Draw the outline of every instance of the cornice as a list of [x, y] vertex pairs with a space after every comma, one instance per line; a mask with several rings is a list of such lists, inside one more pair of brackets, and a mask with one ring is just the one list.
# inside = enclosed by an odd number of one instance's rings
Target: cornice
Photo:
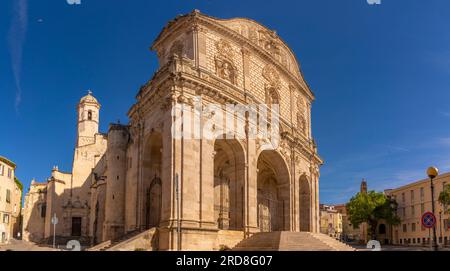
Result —
[[[197, 28], [199, 24], [209, 29], [213, 29], [225, 36], [230, 37], [239, 43], [242, 48], [250, 49], [263, 59], [268, 59], [272, 65], [276, 66], [278, 70], [282, 72], [285, 77], [289, 79], [289, 82], [296, 84], [298, 89], [312, 101], [316, 98], [304, 79], [300, 69], [300, 77], [290, 71], [285, 67], [269, 53], [265, 50], [252, 42], [246, 37], [227, 27], [217, 22], [218, 19], [196, 12], [191, 13], [177, 18], [168, 24], [163, 30], [155, 41], [151, 49], [155, 50], [171, 36], [181, 29], [182, 29], [189, 25], [190, 26], [195, 25]], [[291, 49], [280, 39], [289, 50]], [[268, 30], [267, 28], [258, 23], [262, 27]], [[295, 65], [299, 65], [297, 59]], [[292, 51], [291, 53], [295, 58], [295, 55]]]

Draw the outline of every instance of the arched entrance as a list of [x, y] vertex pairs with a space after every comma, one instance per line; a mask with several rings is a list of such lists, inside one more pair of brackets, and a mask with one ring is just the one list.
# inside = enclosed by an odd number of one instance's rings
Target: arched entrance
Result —
[[145, 217], [144, 221], [146, 230], [147, 229], [158, 226], [161, 219], [162, 195], [162, 182], [161, 178], [162, 162], [162, 138], [161, 133], [153, 132], [147, 142], [145, 149], [143, 162], [144, 178], [144, 195]]
[[300, 231], [307, 231], [307, 232], [311, 231], [311, 191], [309, 182], [307, 177], [304, 173], [300, 178], [299, 180], [300, 208], [299, 206], [300, 214]]
[[224, 229], [239, 230], [243, 228], [243, 208], [244, 198], [243, 188], [245, 176], [245, 157], [243, 149], [239, 142], [235, 139], [216, 139], [214, 146], [215, 155], [214, 156], [214, 208], [215, 218], [219, 229]]
[[275, 231], [290, 230], [290, 181], [288, 169], [284, 160], [276, 151], [270, 150], [264, 150], [259, 156], [257, 166], [258, 171], [257, 180], [257, 198], [258, 208], [257, 212], [258, 220], [258, 226], [261, 232], [268, 232]]

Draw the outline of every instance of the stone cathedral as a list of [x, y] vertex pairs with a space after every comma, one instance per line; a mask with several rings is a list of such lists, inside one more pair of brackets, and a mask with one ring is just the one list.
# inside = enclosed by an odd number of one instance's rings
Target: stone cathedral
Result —
[[[100, 103], [91, 92], [80, 100], [77, 109], [78, 113], [77, 138], [71, 172], [62, 172], [55, 166], [46, 183], [33, 182], [26, 197], [24, 217], [24, 238], [38, 242], [44, 242], [53, 238], [52, 216], [58, 217], [59, 222], [55, 229], [58, 240], [77, 239], [92, 246], [151, 230], [153, 248], [160, 250], [214, 250], [225, 245], [231, 247], [258, 232], [319, 232], [319, 168], [322, 162], [311, 134], [311, 105], [315, 97], [304, 79], [298, 62], [293, 52], [275, 32], [250, 19], [240, 18], [223, 20], [205, 15], [196, 10], [188, 14], [177, 17], [166, 25], [151, 46], [159, 58], [159, 68], [153, 76], [136, 94], [136, 103], [128, 110], [129, 124], [111, 124], [107, 133], [99, 133]], [[279, 143], [273, 148], [264, 148], [267, 139], [262, 136], [249, 137], [247, 128], [255, 123], [245, 113], [242, 119], [244, 133], [239, 136], [208, 138], [175, 138], [172, 130], [174, 123], [173, 109], [178, 105], [192, 106], [199, 96], [203, 107], [212, 104], [246, 105], [251, 104], [265, 105], [270, 113], [272, 104], [279, 105]], [[211, 121], [213, 113], [200, 113], [200, 123]], [[214, 123], [210, 128], [215, 131], [222, 131], [221, 123]], [[220, 107], [221, 113], [237, 118], [224, 107]]]

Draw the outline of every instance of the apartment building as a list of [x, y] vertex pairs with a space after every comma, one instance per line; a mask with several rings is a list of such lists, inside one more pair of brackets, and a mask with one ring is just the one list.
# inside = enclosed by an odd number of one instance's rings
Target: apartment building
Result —
[[21, 215], [22, 185], [15, 176], [16, 164], [4, 157], [0, 157], [0, 244], [8, 242], [11, 238], [19, 236], [17, 235], [20, 231]]
[[[397, 213], [401, 220], [400, 224], [392, 227], [391, 239], [393, 244], [404, 245], [426, 246], [431, 244], [432, 240], [432, 229], [428, 229], [422, 226], [421, 219], [422, 215], [426, 212], [431, 212], [432, 208], [430, 179], [425, 179], [402, 186], [398, 188], [386, 190], [385, 194], [396, 199], [398, 206]], [[445, 173], [436, 177], [433, 182], [434, 184], [435, 215], [437, 219], [436, 227], [437, 241], [440, 246], [450, 245], [450, 229], [449, 216], [446, 212], [449, 206], [444, 206], [438, 202], [439, 194], [444, 190], [445, 186], [450, 184], [450, 173]]]

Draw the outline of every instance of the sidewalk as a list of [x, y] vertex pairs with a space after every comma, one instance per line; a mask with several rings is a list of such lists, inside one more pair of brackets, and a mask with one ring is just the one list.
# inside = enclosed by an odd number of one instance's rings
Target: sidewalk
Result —
[[11, 239], [13, 240], [10, 240], [9, 244], [0, 245], [0, 251], [62, 251], [59, 249], [54, 249], [51, 247], [40, 245], [38, 245], [34, 243], [21, 240]]

